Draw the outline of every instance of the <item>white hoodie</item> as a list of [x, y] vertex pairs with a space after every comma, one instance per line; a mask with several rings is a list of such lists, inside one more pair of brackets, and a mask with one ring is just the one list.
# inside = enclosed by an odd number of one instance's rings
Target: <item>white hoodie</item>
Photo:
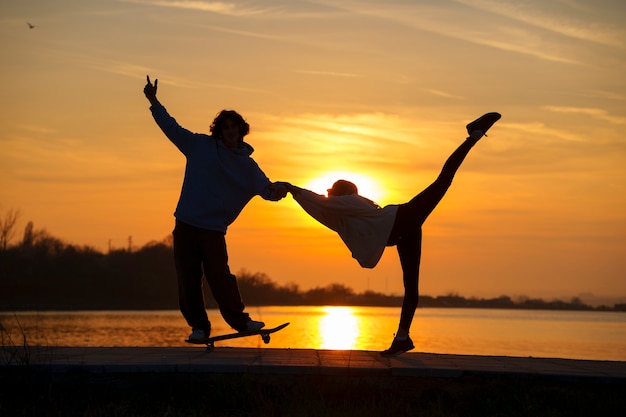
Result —
[[326, 197], [301, 188], [293, 197], [307, 213], [318, 221], [337, 233], [352, 253], [352, 257], [356, 259], [363, 268], [374, 268], [382, 256], [395, 221], [398, 205], [389, 205], [381, 208], [370, 201], [356, 194]]

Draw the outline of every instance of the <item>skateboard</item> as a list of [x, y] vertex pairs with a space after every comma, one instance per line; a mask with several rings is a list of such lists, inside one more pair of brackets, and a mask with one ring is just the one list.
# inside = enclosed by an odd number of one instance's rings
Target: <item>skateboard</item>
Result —
[[264, 343], [267, 344], [270, 342], [270, 334], [274, 333], [284, 328], [290, 324], [289, 322], [280, 325], [274, 328], [268, 329], [264, 328], [259, 330], [239, 332], [230, 334], [219, 335], [211, 337], [203, 341], [196, 341], [184, 340], [188, 343], [195, 344], [205, 344], [208, 350], [210, 351], [214, 349], [214, 344], [215, 342], [229, 339], [233, 339], [257, 335], [260, 335]]

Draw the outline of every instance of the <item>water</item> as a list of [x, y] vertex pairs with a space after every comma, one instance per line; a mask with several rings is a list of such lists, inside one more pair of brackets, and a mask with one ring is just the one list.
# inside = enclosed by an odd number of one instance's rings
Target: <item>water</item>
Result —
[[[411, 332], [417, 351], [447, 354], [491, 355], [626, 361], [626, 312], [593, 312], [420, 308], [416, 313]], [[28, 346], [190, 346], [184, 342], [189, 330], [179, 311], [162, 311], [29, 312], [0, 313], [1, 332], [0, 339], [3, 345], [21, 345], [25, 335]], [[400, 308], [372, 307], [300, 307], [255, 307], [247, 309], [253, 318], [265, 321], [269, 328], [290, 321], [288, 327], [273, 335], [269, 347], [292, 348], [382, 350], [388, 347], [396, 330]], [[223, 341], [217, 346], [250, 347], [267, 347], [258, 336]], [[232, 332], [216, 310], [209, 310], [214, 335]]]

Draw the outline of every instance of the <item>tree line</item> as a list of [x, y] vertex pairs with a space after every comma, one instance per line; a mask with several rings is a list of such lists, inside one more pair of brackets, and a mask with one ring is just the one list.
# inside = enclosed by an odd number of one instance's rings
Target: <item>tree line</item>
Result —
[[[34, 229], [32, 221], [28, 223], [20, 242], [14, 243], [8, 238], [15, 235], [14, 231], [4, 230], [9, 223], [3, 218], [0, 225], [0, 261], [0, 310], [10, 311], [29, 310], [88, 310], [111, 309], [178, 309], [177, 286], [171, 237], [149, 243], [140, 248], [109, 249], [108, 254], [87, 246], [78, 246], [66, 243], [43, 230]], [[402, 297], [370, 291], [359, 293], [340, 283], [303, 290], [295, 282], [280, 286], [263, 273], [243, 270], [236, 273], [243, 300], [248, 305], [302, 305], [401, 306]], [[434, 297], [425, 295], [420, 296], [420, 307], [511, 308], [580, 310], [626, 310], [624, 305], [593, 307], [586, 305], [577, 297], [567, 302], [558, 300], [548, 301], [523, 297], [514, 300], [507, 296], [488, 299], [466, 298], [455, 294]], [[206, 291], [207, 308], [217, 307], [208, 290]]]

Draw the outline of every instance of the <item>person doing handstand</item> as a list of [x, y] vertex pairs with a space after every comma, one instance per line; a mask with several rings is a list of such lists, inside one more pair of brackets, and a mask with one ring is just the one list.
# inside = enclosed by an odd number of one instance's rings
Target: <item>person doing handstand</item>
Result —
[[329, 228], [337, 232], [360, 265], [365, 268], [374, 268], [380, 260], [386, 246], [396, 246], [398, 252], [403, 274], [404, 294], [398, 330], [389, 349], [380, 353], [384, 356], [395, 356], [415, 348], [409, 332], [418, 301], [419, 292], [418, 288], [422, 238], [422, 225], [444, 196], [449, 188], [458, 169], [469, 152], [478, 141], [502, 116], [498, 113], [492, 112], [482, 116], [466, 126], [469, 137], [449, 156], [436, 180], [408, 202], [403, 204], [388, 205], [382, 208], [367, 198], [360, 196], [356, 185], [346, 180], [339, 180], [335, 182], [326, 197], [288, 183], [285, 185], [293, 197], [307, 213]]

